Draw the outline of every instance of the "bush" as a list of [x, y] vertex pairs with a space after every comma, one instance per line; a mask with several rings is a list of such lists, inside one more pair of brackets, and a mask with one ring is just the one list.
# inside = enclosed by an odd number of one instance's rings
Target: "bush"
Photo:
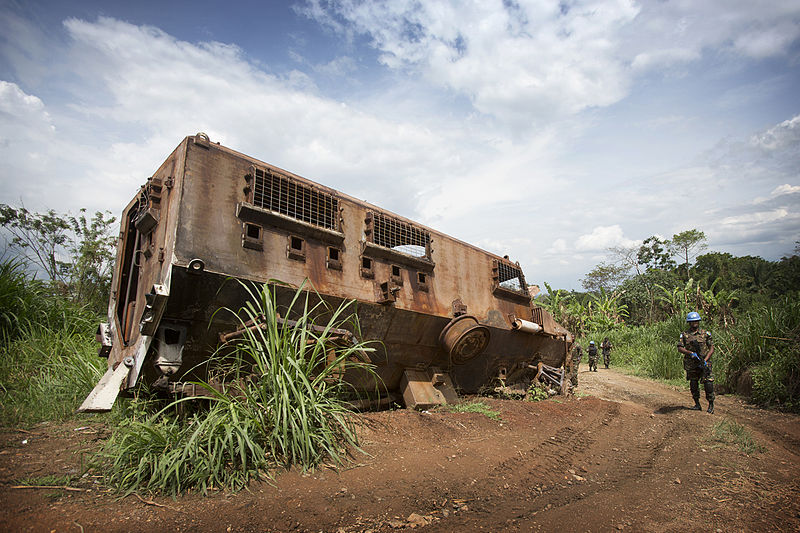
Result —
[[796, 293], [754, 307], [739, 318], [733, 327], [718, 336], [717, 344], [722, 366], [720, 375], [730, 389], [735, 389], [738, 378], [749, 368], [753, 378], [752, 400], [764, 406], [774, 406], [795, 411], [800, 410], [800, 349], [797, 344], [800, 339], [800, 295]]

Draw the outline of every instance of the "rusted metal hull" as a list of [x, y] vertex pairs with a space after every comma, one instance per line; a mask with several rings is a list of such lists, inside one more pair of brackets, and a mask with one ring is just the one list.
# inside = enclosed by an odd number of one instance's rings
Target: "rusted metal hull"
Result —
[[[102, 328], [104, 349], [112, 369], [127, 357], [131, 368], [123, 387], [133, 387], [140, 379], [161, 383], [182, 379], [189, 369], [198, 368], [217, 347], [220, 335], [235, 330], [239, 324], [223, 313], [212, 316], [220, 308], [239, 309], [247, 293], [235, 279], [258, 283], [276, 279], [297, 287], [307, 280], [329, 304], [356, 299], [362, 339], [382, 341], [372, 358], [384, 388], [397, 391], [406, 372], [436, 368], [447, 374], [457, 389], [472, 393], [521, 367], [542, 362], [553, 367], [562, 365], [571, 336], [543, 310], [533, 306], [520, 265], [338, 192], [216, 144], [200, 134], [184, 139], [124, 211], [107, 328]], [[290, 298], [292, 288], [279, 288], [279, 298]], [[366, 380], [355, 385], [366, 388], [376, 385]]]

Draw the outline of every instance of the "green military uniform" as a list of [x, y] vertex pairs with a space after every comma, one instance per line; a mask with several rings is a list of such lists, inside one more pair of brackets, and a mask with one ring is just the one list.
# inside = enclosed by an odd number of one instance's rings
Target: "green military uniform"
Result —
[[[690, 389], [696, 405], [700, 402], [699, 382], [703, 382], [706, 399], [712, 405], [714, 401], [715, 395], [711, 360], [707, 361], [706, 368], [692, 356], [684, 354], [683, 364], [686, 372], [686, 378], [690, 383]], [[699, 328], [694, 332], [690, 330], [681, 333], [677, 347], [681, 347], [697, 354], [702, 361], [713, 346], [713, 340], [710, 332]]]
[[589, 370], [597, 372], [597, 367], [598, 353], [597, 346], [591, 343], [588, 349]]
[[580, 364], [582, 357], [582, 347], [576, 343], [572, 349], [571, 354], [571, 358], [572, 364], [570, 372], [570, 382], [573, 388], [576, 388], [578, 385], [578, 373]]
[[609, 368], [610, 360], [610, 352], [613, 346], [606, 338], [600, 345], [602, 352], [604, 363], [605, 368]]

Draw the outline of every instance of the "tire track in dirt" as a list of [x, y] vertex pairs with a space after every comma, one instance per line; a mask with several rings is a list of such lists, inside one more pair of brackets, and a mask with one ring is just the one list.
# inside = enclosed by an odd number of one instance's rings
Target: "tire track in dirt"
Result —
[[[533, 524], [545, 513], [548, 521], [558, 523], [560, 528], [574, 522], [577, 528], [586, 528], [585, 517], [593, 514], [593, 510], [611, 488], [616, 493], [631, 493], [629, 507], [643, 508], [659, 491], [649, 490], [651, 486], [662, 487], [674, 481], [669, 479], [669, 470], [662, 467], [672, 464], [681, 437], [693, 430], [682, 407], [668, 406], [657, 415], [647, 410], [671, 402], [677, 395], [659, 396], [655, 393], [647, 407], [626, 402], [621, 403], [603, 402], [603, 410], [587, 410], [581, 415], [592, 414], [578, 423], [571, 417], [556, 435], [536, 441], [521, 454], [498, 464], [480, 487], [490, 489], [489, 494], [474, 491], [475, 503], [470, 509], [476, 514], [455, 516], [428, 528], [432, 531], [467, 529], [485, 522], [486, 515], [506, 515], [506, 520], [491, 527], [497, 530], [515, 530], [522, 524]], [[523, 471], [506, 493], [495, 489], [514, 471]], [[691, 444], [680, 442], [680, 454]], [[667, 519], [668, 512], [664, 510], [662, 519]], [[587, 470], [585, 462], [593, 463]], [[625, 442], [616, 443], [622, 436]]]
[[591, 418], [587, 416], [583, 426], [568, 425], [561, 427], [555, 435], [544, 438], [528, 446], [526, 450], [511, 458], [498, 464], [486, 477], [486, 482], [492, 482], [511, 474], [518, 475], [521, 470], [527, 475], [516, 483], [521, 486], [529, 485], [528, 481], [535, 480], [541, 483], [554, 482], [557, 477], [571, 465], [573, 456], [587, 450], [597, 441], [597, 437], [591, 433], [601, 426], [609, 424], [609, 417], [618, 417], [619, 410], [618, 406], [612, 404], [605, 406], [605, 413], [592, 413]]

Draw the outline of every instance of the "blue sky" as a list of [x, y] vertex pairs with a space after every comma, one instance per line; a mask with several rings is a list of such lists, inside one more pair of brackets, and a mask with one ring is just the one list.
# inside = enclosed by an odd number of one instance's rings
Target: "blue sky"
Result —
[[650, 235], [666, 237], [693, 227], [706, 232], [711, 250], [776, 259], [791, 252], [800, 238], [800, 1], [688, 1], [637, 2], [632, 0], [362, 2], [357, 0], [278, 2], [0, 2], [0, 202], [36, 209], [119, 211], [185, 135], [206, 131], [211, 139], [520, 262], [530, 282], [579, 289], [581, 278], [598, 263], [611, 260], [609, 246], [635, 246]]

